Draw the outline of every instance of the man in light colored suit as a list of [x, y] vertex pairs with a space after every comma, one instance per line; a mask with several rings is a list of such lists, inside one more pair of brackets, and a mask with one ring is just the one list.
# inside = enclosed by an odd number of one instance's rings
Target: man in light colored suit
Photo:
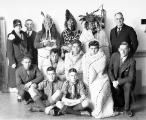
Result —
[[114, 103], [115, 107], [123, 107], [124, 105], [125, 111], [127, 114], [127, 115], [131, 117], [132, 115], [132, 111], [130, 109], [130, 103], [131, 105], [130, 99], [131, 91], [133, 91], [135, 86], [136, 80], [136, 62], [134, 58], [129, 54], [130, 52], [130, 48], [128, 44], [125, 41], [121, 43], [118, 49], [119, 51], [112, 54], [109, 66], [109, 70], [108, 71], [110, 79], [112, 84], [112, 88]]

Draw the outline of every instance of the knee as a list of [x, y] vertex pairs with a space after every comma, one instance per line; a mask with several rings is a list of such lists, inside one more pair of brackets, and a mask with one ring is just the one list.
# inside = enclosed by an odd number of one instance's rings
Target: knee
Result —
[[89, 101], [88, 100], [84, 100], [82, 103], [82, 107], [87, 108], [85, 107], [89, 107]]
[[52, 96], [52, 100], [55, 101], [59, 100], [59, 98], [60, 100], [62, 96], [62, 92], [59, 90], [57, 90]]
[[57, 101], [56, 105], [59, 109], [63, 109], [65, 105], [64, 104], [62, 101]]
[[124, 84], [124, 90], [126, 91], [127, 90], [131, 90], [132, 84], [129, 82], [128, 82]]

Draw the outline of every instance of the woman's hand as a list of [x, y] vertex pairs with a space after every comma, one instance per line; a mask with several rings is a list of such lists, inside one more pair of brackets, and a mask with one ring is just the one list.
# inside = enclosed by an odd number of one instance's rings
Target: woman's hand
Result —
[[14, 40], [15, 38], [16, 37], [12, 34], [10, 34], [8, 38], [8, 40]]
[[13, 63], [11, 67], [14, 69], [16, 68], [16, 63], [14, 63], [14, 65]]

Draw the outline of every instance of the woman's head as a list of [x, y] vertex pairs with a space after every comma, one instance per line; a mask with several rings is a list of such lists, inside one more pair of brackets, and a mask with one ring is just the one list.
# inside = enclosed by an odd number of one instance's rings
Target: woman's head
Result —
[[89, 43], [89, 51], [91, 56], [97, 54], [97, 53], [99, 49], [99, 42], [97, 41], [92, 41], [90, 42]]
[[20, 32], [22, 28], [22, 24], [20, 20], [19, 19], [15, 19], [13, 22], [13, 26], [16, 33], [19, 33]]
[[81, 42], [79, 40], [76, 40], [72, 41], [71, 45], [72, 43], [72, 52], [74, 55], [78, 55], [76, 54], [80, 53], [81, 49]]
[[75, 68], [71, 68], [71, 70], [70, 68], [68, 72], [69, 74], [69, 81], [73, 83], [75, 83], [78, 78], [77, 75], [77, 70]]

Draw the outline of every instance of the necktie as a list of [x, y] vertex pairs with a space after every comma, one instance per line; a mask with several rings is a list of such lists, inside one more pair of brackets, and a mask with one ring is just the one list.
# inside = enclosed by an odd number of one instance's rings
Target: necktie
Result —
[[75, 91], [76, 93], [75, 88], [75, 82], [72, 86], [72, 98], [76, 97], [75, 96]]
[[28, 30], [27, 34], [28, 38], [30, 36], [30, 32]]
[[117, 36], [118, 36], [121, 30], [121, 28], [117, 28]]

